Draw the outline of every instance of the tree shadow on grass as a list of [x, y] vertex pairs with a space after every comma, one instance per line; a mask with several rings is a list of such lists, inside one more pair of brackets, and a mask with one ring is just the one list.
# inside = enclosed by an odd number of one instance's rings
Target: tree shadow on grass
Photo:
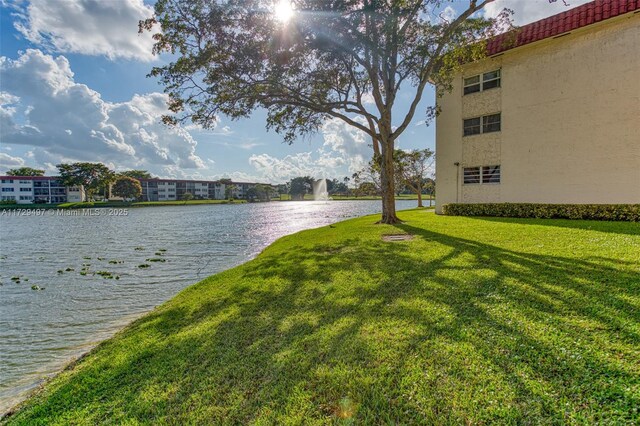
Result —
[[39, 417], [49, 422], [79, 418], [89, 422], [119, 423], [133, 419], [145, 423], [191, 423], [232, 424], [258, 422], [268, 424], [354, 421], [365, 424], [484, 423], [547, 423], [631, 420], [638, 405], [638, 362], [640, 281], [632, 263], [617, 259], [580, 259], [520, 252], [411, 226], [407, 222], [396, 229], [417, 236], [417, 243], [347, 240], [319, 244], [307, 243], [286, 252], [268, 251], [251, 263], [211, 278], [185, 291], [176, 300], [139, 320], [114, 339], [106, 342], [67, 376], [55, 381], [41, 399], [13, 420], [28, 423]]

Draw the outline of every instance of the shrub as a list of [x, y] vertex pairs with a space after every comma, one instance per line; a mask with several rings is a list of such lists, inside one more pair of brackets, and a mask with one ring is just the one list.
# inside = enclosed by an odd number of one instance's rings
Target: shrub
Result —
[[443, 205], [443, 213], [452, 216], [482, 216], [528, 218], [552, 218], [619, 221], [640, 222], [640, 204], [546, 204], [524, 203], [501, 203], [467, 204], [453, 203]]

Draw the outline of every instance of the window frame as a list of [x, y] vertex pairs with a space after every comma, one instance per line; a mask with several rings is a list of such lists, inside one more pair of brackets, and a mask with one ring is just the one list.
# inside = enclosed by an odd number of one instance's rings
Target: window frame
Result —
[[[499, 68], [494, 70], [481, 73], [467, 77], [463, 76], [462, 81], [462, 89], [463, 96], [469, 95], [475, 93], [479, 93], [484, 91], [502, 87], [501, 86], [501, 68]], [[490, 87], [485, 87], [485, 83], [491, 83], [496, 81], [496, 84]], [[487, 79], [484, 78], [492, 73], [496, 73], [495, 77]], [[478, 82], [469, 82], [469, 80], [472, 80], [477, 78]], [[475, 89], [467, 91], [468, 88], [475, 88], [477, 85], [477, 91]]]
[[[487, 133], [501, 132], [501, 111], [496, 113], [488, 114], [480, 116], [467, 118], [463, 118], [462, 137], [466, 137], [470, 136], [479, 135]], [[498, 122], [488, 122], [488, 118], [498, 116]], [[468, 132], [467, 130], [475, 127], [479, 127], [479, 131], [472, 133]], [[490, 130], [485, 130], [485, 128], [497, 124], [498, 129]], [[466, 123], [472, 120], [479, 120], [479, 125], [473, 124], [473, 125]]]
[[[483, 134], [487, 133], [500, 132], [501, 130], [501, 112], [498, 113], [485, 115], [481, 116], [482, 122], [482, 129], [481, 133]], [[489, 119], [493, 118], [497, 117], [499, 119], [496, 121], [490, 122]], [[497, 130], [489, 126], [495, 126], [497, 123]]]
[[[476, 75], [464, 78], [463, 79], [463, 95], [465, 96], [469, 94], [481, 92], [482, 90], [482, 83], [481, 76], [479, 75]], [[474, 88], [476, 87], [477, 85], [477, 90], [471, 90], [467, 91], [467, 89]], [[477, 79], [477, 82], [467, 82], [470, 80], [474, 80], [472, 79]]]
[[[462, 168], [463, 176], [462, 181], [463, 185], [495, 185], [501, 183], [501, 164], [494, 165], [484, 166], [471, 166]], [[477, 175], [477, 181], [467, 181], [467, 176], [476, 177]], [[472, 171], [476, 168], [477, 173]], [[486, 170], [488, 169], [494, 169], [487, 172]]]
[[[478, 117], [463, 119], [463, 137], [477, 135], [482, 134], [482, 116]], [[473, 120], [477, 120], [477, 124], [473, 124], [467, 123]], [[477, 132], [469, 130], [477, 128]]]

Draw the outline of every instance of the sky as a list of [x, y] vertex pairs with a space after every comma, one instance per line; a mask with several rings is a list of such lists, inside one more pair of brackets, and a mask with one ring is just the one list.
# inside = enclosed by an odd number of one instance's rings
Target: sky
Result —
[[[56, 173], [56, 163], [79, 161], [103, 162], [114, 170], [144, 169], [159, 177], [173, 178], [214, 179], [225, 177], [245, 181], [281, 183], [297, 176], [309, 175], [316, 178], [338, 178], [349, 176], [366, 164], [372, 153], [368, 137], [338, 120], [328, 120], [317, 134], [288, 146], [277, 133], [265, 131], [265, 112], [257, 111], [250, 118], [234, 121], [220, 116], [216, 128], [206, 131], [190, 126], [173, 128], [160, 124], [160, 118], [166, 111], [166, 96], [157, 81], [146, 76], [153, 66], [159, 66], [170, 60], [165, 56], [155, 56], [151, 54], [152, 41], [149, 34], [137, 34], [138, 21], [152, 16], [152, 2], [140, 0], [0, 0], [0, 174], [11, 168], [26, 166], [45, 169], [48, 176]], [[560, 0], [552, 4], [547, 0], [497, 0], [482, 12], [494, 17], [505, 7], [513, 10], [514, 25], [521, 25], [567, 10]], [[435, 124], [426, 125], [424, 121], [426, 108], [434, 103], [434, 90], [428, 89], [412, 123], [400, 138], [398, 144], [401, 149], [435, 149]], [[468, 2], [456, 0], [444, 4], [433, 19], [455, 16]], [[398, 98], [398, 109], [405, 109], [411, 99], [411, 90], [402, 90]], [[571, 8], [589, 0], [569, 0]]]

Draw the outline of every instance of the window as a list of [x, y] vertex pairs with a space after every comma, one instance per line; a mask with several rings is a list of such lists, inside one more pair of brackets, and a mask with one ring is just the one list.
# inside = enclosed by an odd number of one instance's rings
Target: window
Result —
[[500, 168], [499, 164], [494, 166], [486, 166], [482, 167], [482, 183], [500, 183]]
[[468, 119], [463, 120], [463, 136], [467, 136], [481, 133], [481, 128], [480, 123], [481, 117], [474, 118]]
[[6, 188], [2, 188], [2, 192], [14, 192], [14, 188], [10, 188], [4, 187]]
[[464, 184], [469, 184], [480, 183], [480, 167], [472, 167], [468, 168], [464, 168], [464, 178], [463, 180]]
[[500, 183], [501, 180], [500, 165], [495, 165], [491, 166], [473, 167], [463, 168], [463, 184], [483, 184]]
[[15, 196], [2, 196], [1, 199], [3, 201], [15, 201]]
[[29, 184], [32, 182], [28, 180], [20, 180], [19, 183], [22, 184]]
[[13, 182], [13, 180], [3, 179], [2, 178], [1, 183], [8, 183], [12, 184]]
[[497, 70], [488, 72], [483, 74], [470, 77], [464, 78], [463, 83], [463, 91], [464, 95], [478, 92], [494, 88], [497, 88], [501, 86], [501, 70], [499, 69]]
[[481, 91], [480, 75], [477, 75], [472, 77], [464, 79], [464, 95]]
[[20, 200], [24, 201], [28, 200], [32, 200], [32, 196], [20, 196]]
[[463, 120], [463, 136], [467, 136], [485, 133], [496, 132], [501, 130], [501, 113], [484, 116], [471, 118]]
[[20, 190], [20, 192], [31, 192], [32, 189], [31, 188], [21, 187]]
[[494, 114], [482, 117], [483, 123], [482, 133], [496, 132], [501, 130], [501, 115], [500, 113]]

